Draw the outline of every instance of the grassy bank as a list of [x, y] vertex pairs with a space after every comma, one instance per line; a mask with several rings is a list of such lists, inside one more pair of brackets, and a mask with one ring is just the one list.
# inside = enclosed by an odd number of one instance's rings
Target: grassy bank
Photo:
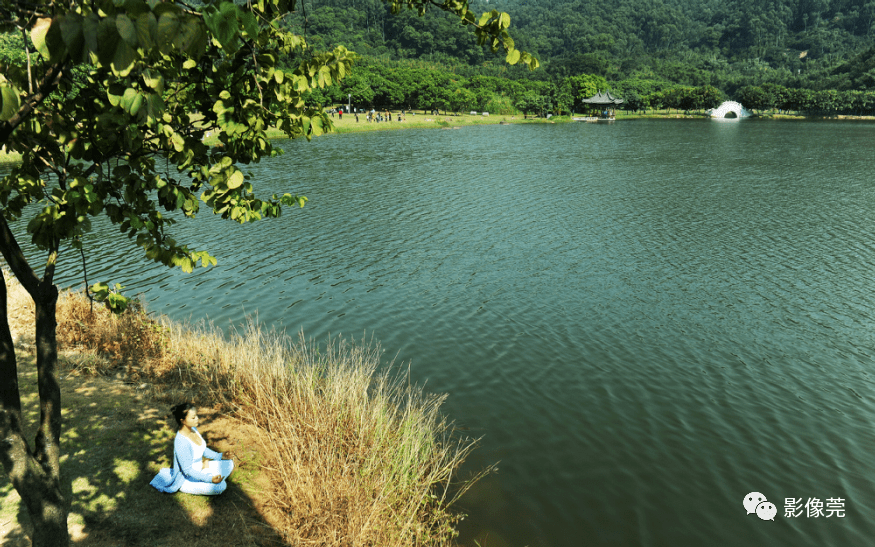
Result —
[[389, 122], [367, 122], [365, 116], [360, 115], [357, 123], [355, 117], [345, 114], [342, 119], [336, 116], [332, 120], [337, 134], [359, 132], [398, 130], [409, 129], [442, 128], [462, 127], [476, 125], [493, 125], [503, 123], [549, 123], [562, 120], [570, 121], [569, 117], [549, 119], [526, 117], [522, 114], [514, 115], [487, 115], [455, 114], [423, 115], [420, 110], [415, 114], [409, 114], [402, 115], [402, 122], [397, 121], [398, 112], [391, 112], [393, 121]]
[[[71, 528], [82, 545], [111, 545], [114, 539], [128, 545], [215, 544], [364, 545], [397, 546], [452, 545], [458, 516], [449, 507], [466, 485], [450, 484], [458, 467], [475, 444], [469, 439], [459, 440], [439, 412], [442, 397], [430, 396], [408, 385], [406, 377], [377, 373], [382, 351], [374, 344], [337, 341], [324, 347], [248, 325], [244, 330], [223, 336], [209, 326], [189, 327], [163, 319], [153, 320], [137, 306], [121, 316], [113, 316], [97, 305], [92, 315], [89, 303], [81, 294], [65, 293], [58, 307], [58, 335], [65, 352], [63, 373], [64, 429], [62, 471], [72, 498]], [[232, 476], [230, 490], [215, 500], [182, 494], [163, 495], [147, 485], [156, 471], [170, 464], [173, 430], [166, 419], [170, 403], [193, 400], [204, 417], [208, 443], [221, 450], [231, 446], [241, 458], [239, 475]], [[18, 344], [26, 402], [33, 403], [32, 303], [7, 272], [10, 322]], [[9, 523], [23, 518], [8, 480], [0, 477], [0, 528], [7, 527], [5, 545], [24, 538]], [[128, 387], [126, 396], [112, 398], [103, 382], [114, 374]], [[165, 522], [176, 522], [182, 532], [168, 531]]]
[[22, 158], [20, 153], [12, 151], [7, 151], [4, 149], [0, 151], [0, 168], [7, 165], [12, 166], [20, 165]]
[[[325, 135], [380, 131], [392, 131], [412, 129], [448, 129], [479, 125], [493, 125], [505, 123], [559, 123], [573, 121], [567, 116], [551, 117], [551, 119], [526, 117], [522, 114], [512, 115], [495, 115], [485, 116], [481, 115], [459, 114], [422, 115], [420, 110], [415, 114], [406, 114], [402, 116], [402, 122], [397, 121], [398, 111], [392, 111], [392, 122], [366, 122], [366, 115], [360, 114], [358, 123], [353, 115], [344, 114], [342, 118], [336, 115], [331, 120], [334, 126], [334, 131]], [[286, 137], [282, 131], [271, 127], [267, 132], [268, 139], [281, 139]], [[219, 143], [218, 137], [212, 136], [204, 139], [205, 143], [213, 145]]]

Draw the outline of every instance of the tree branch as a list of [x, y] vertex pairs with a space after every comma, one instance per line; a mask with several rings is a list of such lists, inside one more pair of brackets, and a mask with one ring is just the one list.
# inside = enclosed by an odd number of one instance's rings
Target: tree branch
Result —
[[0, 251], [13, 273], [25, 289], [33, 296], [38, 293], [40, 280], [36, 276], [34, 272], [28, 263], [22, 251], [10, 229], [4, 216], [0, 214]]
[[26, 30], [23, 28], [21, 29], [23, 42], [24, 43], [27, 62], [27, 66], [28, 84], [29, 89], [28, 91], [32, 96], [33, 92], [32, 71], [31, 59]]
[[0, 123], [0, 144], [5, 144], [9, 139], [14, 130], [22, 123], [30, 117], [36, 107], [54, 90], [66, 68], [66, 63], [57, 63], [50, 66], [46, 72], [45, 76], [38, 85], [38, 89], [36, 93], [29, 96], [19, 109], [19, 111], [7, 121]]

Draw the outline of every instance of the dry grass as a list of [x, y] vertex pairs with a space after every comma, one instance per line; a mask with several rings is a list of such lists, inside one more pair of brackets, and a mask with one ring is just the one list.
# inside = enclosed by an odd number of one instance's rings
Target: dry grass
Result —
[[[321, 350], [312, 341], [264, 331], [251, 322], [243, 331], [224, 336], [210, 325], [189, 326], [149, 318], [138, 305], [116, 317], [97, 304], [92, 315], [89, 302], [82, 294], [64, 293], [58, 304], [58, 335], [61, 348], [79, 347], [78, 367], [90, 373], [105, 373], [123, 364], [131, 376], [147, 379], [158, 386], [155, 393], [168, 403], [186, 399], [229, 412], [256, 428], [263, 463], [269, 470], [270, 486], [265, 494], [273, 526], [283, 534], [287, 544], [329, 546], [387, 546], [451, 545], [456, 535], [454, 525], [461, 516], [450, 512], [450, 506], [474, 481], [455, 483], [454, 473], [474, 445], [472, 439], [455, 439], [452, 427], [438, 412], [444, 397], [429, 396], [407, 384], [406, 376], [378, 372], [381, 351], [378, 345], [334, 340]], [[22, 320], [28, 316], [26, 305], [11, 282], [9, 316], [18, 337], [22, 337]]]

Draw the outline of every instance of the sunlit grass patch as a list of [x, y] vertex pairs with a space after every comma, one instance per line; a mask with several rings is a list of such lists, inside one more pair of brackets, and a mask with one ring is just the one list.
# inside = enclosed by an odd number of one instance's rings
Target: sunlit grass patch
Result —
[[[88, 380], [89, 375], [117, 374], [120, 366], [127, 370], [126, 378], [142, 382], [162, 406], [189, 400], [201, 407], [230, 412], [251, 434], [248, 438], [259, 450], [247, 450], [246, 462], [230, 480], [270, 509], [272, 526], [291, 544], [408, 546], [452, 544], [459, 514], [451, 510], [452, 502], [473, 483], [455, 483], [455, 473], [474, 445], [474, 440], [455, 438], [452, 427], [438, 411], [445, 397], [430, 395], [409, 384], [407, 375], [381, 364], [382, 350], [374, 343], [333, 340], [325, 346], [260, 328], [251, 322], [240, 331], [225, 335], [205, 323], [194, 327], [151, 318], [136, 304], [119, 317], [98, 306], [93, 308], [82, 294], [64, 293], [58, 307], [58, 339], [62, 349], [73, 350], [65, 370], [83, 376], [69, 395], [65, 393], [62, 473], [71, 478], [71, 521], [93, 527], [107, 511], [130, 509], [141, 501], [121, 495], [134, 484], [147, 483], [161, 467], [168, 466], [174, 431], [161, 422], [162, 410], [134, 417], [121, 392], [111, 393], [102, 379]], [[194, 525], [205, 526], [214, 515], [216, 499], [178, 494], [172, 497]], [[136, 520], [160, 509], [151, 505], [145, 513], [118, 515], [128, 535], [147, 525]], [[26, 333], [27, 302], [10, 299], [19, 311], [14, 319]], [[35, 393], [29, 392], [26, 406], [34, 408]], [[0, 496], [10, 489], [0, 480]], [[242, 530], [251, 528], [244, 518]]]
[[199, 331], [170, 325], [171, 351], [190, 366], [180, 377], [183, 383], [214, 386], [213, 400], [224, 395], [240, 417], [257, 425], [263, 433], [262, 441], [266, 454], [272, 454], [268, 467], [272, 469], [271, 503], [284, 515], [283, 531], [295, 542], [323, 541], [334, 536], [360, 538], [364, 544], [390, 545], [441, 544], [451, 541], [457, 516], [447, 510], [454, 497], [447, 494], [451, 477], [473, 446], [473, 440], [452, 440], [450, 425], [438, 414], [443, 397], [430, 396], [405, 383], [405, 376], [379, 372], [381, 351], [377, 345], [336, 340], [322, 349], [301, 337], [296, 341], [277, 333], [269, 333], [250, 323], [244, 332], [224, 338], [216, 331], [203, 326]]
[[[473, 443], [452, 444], [447, 423], [437, 414], [442, 398], [425, 396], [419, 389], [405, 385], [404, 377], [378, 373], [381, 352], [378, 346], [337, 341], [322, 349], [302, 339], [295, 341], [275, 333], [267, 333], [250, 323], [246, 331], [224, 340], [216, 331], [171, 331], [171, 340], [182, 342], [186, 336], [200, 337], [200, 344], [184, 343], [184, 347], [202, 350], [186, 359], [206, 378], [229, 394], [240, 415], [261, 427], [267, 455], [274, 453], [271, 500], [285, 517], [285, 531], [298, 541], [305, 542], [334, 535], [364, 538], [379, 545], [408, 545], [400, 538], [416, 538], [417, 543], [449, 541], [455, 516], [446, 511], [448, 482], [453, 472], [471, 448]], [[213, 366], [203, 364], [203, 355], [213, 356]]]
[[12, 151], [0, 150], [0, 166], [4, 166], [13, 167], [21, 164], [22, 158], [21, 154], [17, 152]]
[[119, 481], [125, 483], [130, 483], [138, 477], [140, 471], [137, 468], [138, 462], [131, 460], [127, 460], [120, 458], [115, 458], [114, 463], [114, 471]]

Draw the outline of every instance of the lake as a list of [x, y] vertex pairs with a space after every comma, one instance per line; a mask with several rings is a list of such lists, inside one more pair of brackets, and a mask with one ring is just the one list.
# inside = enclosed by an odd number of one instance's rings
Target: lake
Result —
[[[478, 483], [462, 500], [461, 541], [468, 545], [509, 546], [866, 545], [875, 535], [875, 368], [875, 124], [864, 122], [742, 120], [644, 120], [599, 124], [513, 125], [341, 135], [281, 143], [287, 155], [249, 167], [262, 194], [290, 191], [310, 198], [304, 209], [287, 209], [281, 219], [241, 226], [207, 215], [197, 223], [180, 222], [172, 234], [193, 248], [211, 250], [219, 266], [188, 275], [138, 260], [138, 249], [101, 224], [87, 243], [90, 279], [123, 283], [127, 294], [143, 293], [149, 309], [179, 320], [209, 318], [222, 327], [241, 324], [249, 313], [263, 323], [323, 341], [329, 334], [373, 338], [427, 390], [449, 394], [443, 411], [482, 443], [466, 464], [466, 473], [498, 462], [499, 471]], [[63, 254], [59, 284], [82, 287], [78, 253]], [[743, 500], [756, 491], [775, 507], [774, 521], [747, 512]]]

